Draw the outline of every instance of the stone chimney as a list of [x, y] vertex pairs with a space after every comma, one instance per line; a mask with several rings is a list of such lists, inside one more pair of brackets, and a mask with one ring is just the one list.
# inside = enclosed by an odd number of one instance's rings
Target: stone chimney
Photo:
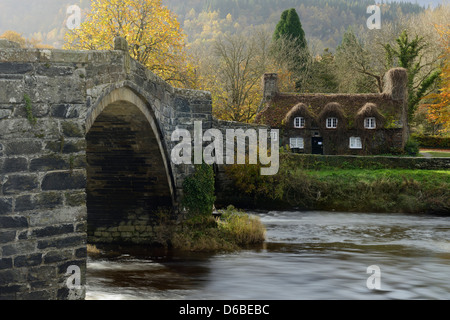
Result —
[[403, 68], [393, 68], [388, 71], [385, 76], [384, 81], [384, 86], [383, 93], [388, 95], [394, 100], [406, 100], [408, 95], [407, 89], [408, 77], [407, 70]]
[[278, 74], [274, 73], [265, 73], [262, 80], [263, 94], [263, 99], [264, 101], [268, 101], [275, 97], [279, 92], [278, 83]]
[[114, 38], [114, 50], [128, 51], [128, 44], [125, 38], [117, 36], [117, 37]]

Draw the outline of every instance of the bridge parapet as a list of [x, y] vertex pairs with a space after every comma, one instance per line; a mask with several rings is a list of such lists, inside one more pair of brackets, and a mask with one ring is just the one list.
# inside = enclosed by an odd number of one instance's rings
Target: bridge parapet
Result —
[[[170, 160], [170, 151], [175, 143], [171, 141], [172, 132], [178, 128], [192, 130], [194, 121], [201, 120], [205, 130], [213, 126], [211, 95], [207, 92], [181, 89], [172, 87], [132, 58], [124, 50], [96, 51], [75, 51], [36, 49], [23, 49], [0, 40], [0, 297], [8, 299], [84, 299], [84, 289], [74, 290], [67, 287], [66, 272], [69, 266], [78, 266], [81, 271], [81, 284], [85, 284], [86, 246], [89, 231], [90, 199], [115, 198], [121, 194], [129, 195], [144, 207], [159, 199], [171, 199], [173, 206], [178, 202], [183, 180], [194, 168], [188, 165], [175, 166]], [[148, 216], [135, 213], [133, 221], [118, 220], [122, 225], [111, 225], [114, 230], [102, 229], [109, 240], [134, 240], [151, 242], [152, 230]], [[95, 217], [99, 224], [106, 221], [108, 217]], [[111, 154], [102, 151], [115, 149]], [[134, 215], [129, 212], [127, 218]]]

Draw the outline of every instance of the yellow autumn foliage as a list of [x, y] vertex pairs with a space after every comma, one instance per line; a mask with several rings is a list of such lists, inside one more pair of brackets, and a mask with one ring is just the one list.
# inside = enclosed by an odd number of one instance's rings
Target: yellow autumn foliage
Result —
[[162, 5], [162, 0], [92, 0], [92, 11], [87, 14], [85, 21], [81, 24], [80, 28], [68, 31], [65, 36], [65, 42], [64, 49], [87, 50], [113, 50], [113, 41], [116, 36], [124, 37], [128, 41], [130, 56], [138, 61], [163, 79], [175, 85], [189, 87], [189, 74], [194, 68], [187, 62], [185, 50], [185, 36], [175, 15], [167, 7]]

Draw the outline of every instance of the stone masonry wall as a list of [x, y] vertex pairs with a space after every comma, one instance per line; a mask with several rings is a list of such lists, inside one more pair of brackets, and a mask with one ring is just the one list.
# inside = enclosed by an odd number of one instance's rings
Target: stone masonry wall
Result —
[[[175, 166], [170, 162], [171, 134], [176, 127], [192, 129], [194, 120], [203, 120], [205, 130], [212, 125], [210, 93], [173, 88], [132, 59], [123, 51], [77, 51], [21, 49], [7, 41], [0, 40], [0, 299], [84, 299], [87, 229], [89, 222], [87, 218], [86, 186], [88, 182], [86, 155], [86, 134], [100, 113], [100, 107], [109, 94], [120, 88], [127, 88], [142, 100], [155, 122], [158, 134], [168, 165], [168, 174], [173, 184], [175, 204], [179, 198], [183, 179], [194, 170], [192, 166]], [[74, 264], [81, 269], [81, 290], [70, 290], [65, 283], [67, 268]], [[145, 221], [146, 212], [137, 220], [130, 212], [127, 219]]]

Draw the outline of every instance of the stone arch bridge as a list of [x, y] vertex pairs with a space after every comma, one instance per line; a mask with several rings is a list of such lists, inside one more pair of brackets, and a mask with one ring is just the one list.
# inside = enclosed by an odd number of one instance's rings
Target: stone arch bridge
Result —
[[169, 158], [172, 146], [171, 135], [176, 128], [192, 130], [194, 121], [202, 121], [204, 130], [211, 128], [223, 129], [232, 124], [213, 119], [211, 97], [208, 92], [178, 89], [167, 84], [129, 56], [126, 42], [121, 38], [116, 38], [114, 51], [77, 51], [21, 49], [11, 42], [0, 39], [0, 299], [84, 299], [84, 290], [70, 290], [66, 284], [68, 266], [80, 267], [82, 285], [85, 277], [87, 237], [109, 241], [114, 239], [131, 240], [142, 244], [151, 240], [153, 230], [152, 217], [148, 212], [159, 207], [176, 206], [180, 199], [182, 180], [195, 169], [190, 165], [173, 165]]

